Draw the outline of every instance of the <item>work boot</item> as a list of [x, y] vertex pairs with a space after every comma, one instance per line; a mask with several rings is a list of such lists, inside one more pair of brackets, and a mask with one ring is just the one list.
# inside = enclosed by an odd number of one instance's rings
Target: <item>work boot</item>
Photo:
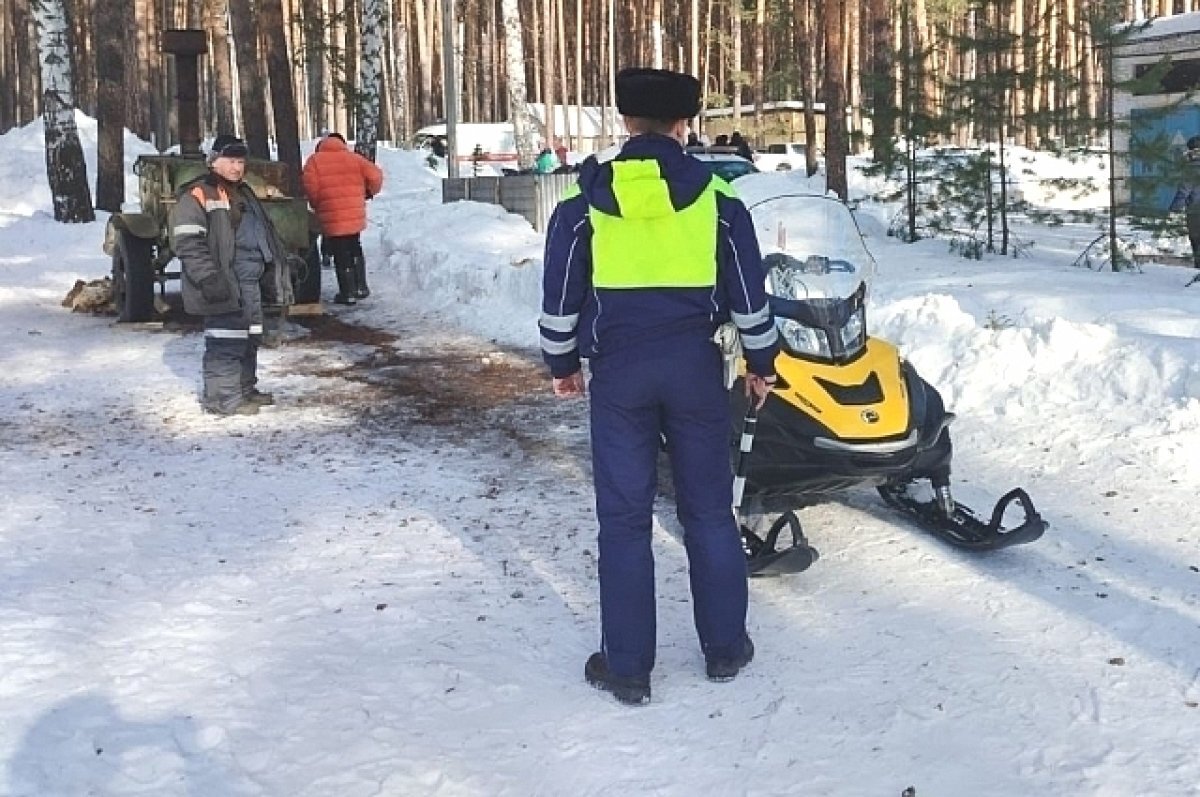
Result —
[[724, 682], [732, 680], [736, 677], [742, 668], [752, 661], [754, 654], [754, 646], [748, 635], [744, 638], [739, 652], [735, 655], [722, 657], [720, 656], [706, 657], [706, 674], [709, 680], [717, 682]]
[[266, 392], [260, 391], [256, 388], [252, 388], [242, 397], [245, 403], [256, 405], [260, 407], [267, 406], [271, 406], [275, 404], [273, 394]]
[[221, 416], [250, 416], [259, 414], [260, 406], [249, 401], [244, 401], [233, 409], [228, 411], [220, 409], [215, 406], [207, 404], [203, 406], [206, 413]]
[[354, 257], [353, 266], [356, 286], [355, 289], [355, 297], [358, 299], [364, 299], [370, 297], [370, 291], [368, 287], [367, 282], [365, 263], [365, 258], [361, 256]]
[[604, 653], [598, 652], [591, 655], [585, 665], [585, 680], [595, 688], [610, 692], [622, 704], [633, 706], [643, 705], [650, 702], [651, 693], [649, 676], [637, 677], [629, 677], [619, 676], [610, 672]]
[[335, 270], [338, 286], [338, 292], [334, 298], [334, 302], [339, 304], [350, 305], [356, 304], [355, 275], [354, 266], [342, 266], [338, 265]]

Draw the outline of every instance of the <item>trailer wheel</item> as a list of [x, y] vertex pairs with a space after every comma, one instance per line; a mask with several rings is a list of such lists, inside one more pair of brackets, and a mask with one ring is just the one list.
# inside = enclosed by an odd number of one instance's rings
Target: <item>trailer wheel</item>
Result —
[[315, 236], [311, 242], [309, 249], [305, 254], [302, 265], [297, 259], [292, 275], [294, 296], [296, 304], [306, 304], [319, 302], [321, 298], [321, 266], [319, 248]]
[[154, 289], [156, 281], [152, 242], [138, 237], [127, 231], [122, 230], [117, 232], [112, 264], [113, 295], [119, 322], [138, 322], [151, 320], [154, 313]]

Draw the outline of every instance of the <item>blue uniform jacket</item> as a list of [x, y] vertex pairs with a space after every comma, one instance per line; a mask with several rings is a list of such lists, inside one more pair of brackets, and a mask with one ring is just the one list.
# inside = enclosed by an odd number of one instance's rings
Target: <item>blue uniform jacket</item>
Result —
[[[617, 217], [622, 213], [612, 189], [612, 166], [591, 156], [582, 165], [579, 178], [580, 193], [559, 203], [551, 219], [544, 252], [543, 297], [540, 327], [543, 355], [553, 376], [561, 378], [579, 371], [581, 357], [595, 358], [628, 347], [664, 341], [679, 333], [710, 336], [720, 324], [733, 320], [739, 329], [749, 370], [763, 377], [773, 376], [778, 337], [766, 298], [760, 252], [749, 213], [739, 199], [717, 194], [717, 283], [711, 288], [596, 289], [592, 283], [590, 207]], [[686, 208], [696, 200], [714, 177], [702, 163], [686, 154], [678, 142], [666, 136], [649, 134], [634, 137], [625, 144], [616, 159], [657, 159], [675, 208]]]

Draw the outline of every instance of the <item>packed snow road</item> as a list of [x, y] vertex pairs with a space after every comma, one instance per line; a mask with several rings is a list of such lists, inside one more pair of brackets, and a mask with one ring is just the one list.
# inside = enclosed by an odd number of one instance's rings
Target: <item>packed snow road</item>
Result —
[[[955, 494], [978, 507], [1022, 483], [1052, 525], [1042, 541], [980, 557], [960, 553], [894, 520], [870, 490], [800, 513], [822, 559], [800, 577], [752, 582], [750, 626], [759, 655], [732, 684], [708, 683], [692, 629], [685, 560], [669, 498], [659, 504], [655, 541], [659, 578], [659, 659], [650, 706], [630, 711], [583, 683], [582, 663], [598, 642], [595, 549], [584, 403], [553, 401], [533, 350], [539, 237], [520, 220], [486, 206], [440, 207], [395, 185], [373, 202], [372, 299], [319, 322], [263, 355], [261, 378], [280, 403], [252, 419], [204, 416], [196, 400], [203, 341], [192, 326], [130, 327], [66, 312], [58, 303], [74, 280], [102, 274], [101, 225], [57, 226], [41, 213], [0, 213], [0, 717], [0, 795], [366, 796], [371, 795], [863, 795], [937, 797], [1195, 795], [1200, 773], [1200, 518], [1197, 514], [1197, 307], [1169, 269], [1133, 276], [1068, 271], [1057, 260], [1003, 262], [1003, 268], [947, 261], [943, 248], [875, 245], [885, 272], [873, 318], [956, 408]], [[386, 164], [389, 179], [407, 174], [399, 160]]]
[[685, 562], [668, 502], [659, 514], [660, 658], [652, 707], [631, 714], [582, 683], [581, 662], [596, 643], [594, 556], [584, 404], [553, 401], [531, 356], [414, 318], [396, 330], [354, 325], [352, 311], [323, 322], [264, 358], [263, 379], [280, 403], [255, 419], [217, 419], [200, 414], [193, 391], [202, 339], [188, 330], [158, 332], [73, 316], [35, 302], [42, 309], [6, 316], [6, 358], [4, 573], [0, 620], [5, 794], [262, 794], [267, 795], [584, 794], [897, 794], [910, 784], [921, 794], [1127, 794], [1131, 793], [1186, 794], [1194, 782], [1196, 572], [1099, 530], [1104, 512], [1136, 509], [1115, 496], [1091, 518], [1061, 518], [1043, 543], [972, 559], [893, 521], [870, 492], [801, 513], [823, 557], [808, 574], [753, 584], [752, 629], [762, 652], [733, 685], [707, 683], [690, 628]]

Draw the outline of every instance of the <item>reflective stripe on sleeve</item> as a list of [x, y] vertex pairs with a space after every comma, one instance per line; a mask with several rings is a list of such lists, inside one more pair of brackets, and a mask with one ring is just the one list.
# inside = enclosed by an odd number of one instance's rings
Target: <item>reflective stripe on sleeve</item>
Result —
[[261, 324], [251, 324], [248, 330], [249, 334], [254, 335], [259, 335], [263, 334], [264, 330], [264, 326]]
[[765, 349], [775, 345], [778, 339], [778, 333], [776, 327], [771, 327], [767, 332], [757, 335], [742, 335], [742, 341], [744, 349]]
[[568, 354], [577, 349], [577, 342], [575, 336], [565, 341], [555, 341], [548, 338], [543, 335], [540, 339], [541, 349], [546, 353], [552, 355], [561, 355]]
[[210, 212], [214, 210], [230, 210], [230, 204], [227, 200], [219, 199], [215, 200], [206, 200], [204, 204], [206, 212]]
[[250, 331], [245, 329], [223, 329], [216, 328], [205, 330], [205, 337], [224, 339], [249, 339]]
[[578, 322], [579, 314], [563, 315], [555, 315], [543, 313], [539, 320], [540, 325], [545, 328], [554, 332], [569, 333], [575, 330]]
[[190, 235], [206, 235], [207, 231], [205, 226], [197, 224], [181, 224], [173, 227], [173, 232], [176, 237]]
[[760, 324], [767, 322], [771, 316], [769, 306], [765, 306], [757, 311], [745, 314], [731, 311], [731, 317], [734, 322], [739, 328], [748, 329]]

